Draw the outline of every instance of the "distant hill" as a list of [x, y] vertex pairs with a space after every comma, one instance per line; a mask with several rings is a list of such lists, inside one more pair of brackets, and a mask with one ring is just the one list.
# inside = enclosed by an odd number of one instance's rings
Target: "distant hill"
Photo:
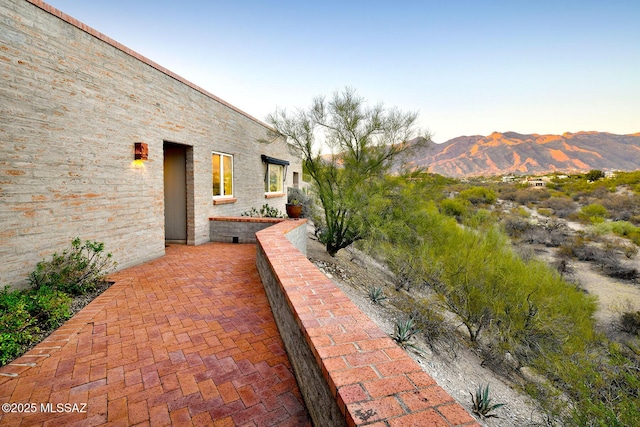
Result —
[[542, 174], [555, 171], [572, 172], [585, 172], [593, 169], [606, 170], [640, 170], [640, 133], [628, 135], [618, 135], [600, 132], [589, 132], [567, 133], [560, 135], [519, 134], [514, 132], [495, 132], [487, 136], [461, 136], [440, 144], [431, 144], [426, 148], [412, 156], [411, 163], [417, 166], [428, 167], [428, 171], [452, 177], [489, 176], [509, 174]]

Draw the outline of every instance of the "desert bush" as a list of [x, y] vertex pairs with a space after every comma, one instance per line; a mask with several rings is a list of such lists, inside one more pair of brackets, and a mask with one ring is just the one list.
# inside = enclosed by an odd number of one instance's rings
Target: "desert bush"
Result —
[[30, 283], [35, 289], [46, 287], [73, 295], [80, 295], [93, 290], [117, 264], [112, 259], [111, 253], [105, 253], [104, 243], [88, 240], [83, 242], [78, 238], [74, 238], [69, 248], [60, 253], [54, 253], [50, 261], [42, 261], [38, 263], [35, 270], [29, 276]]
[[555, 215], [561, 218], [566, 218], [577, 209], [577, 205], [572, 199], [565, 197], [551, 197], [545, 201], [542, 206], [546, 208], [552, 209]]
[[493, 204], [497, 201], [497, 197], [494, 191], [488, 188], [475, 186], [467, 189], [460, 192], [460, 197], [467, 200], [471, 203], [475, 205], [488, 204]]
[[540, 207], [540, 208], [537, 209], [537, 212], [541, 215], [548, 217], [552, 216], [554, 212], [553, 211], [552, 209]]
[[627, 259], [630, 259], [634, 257], [638, 254], [638, 248], [639, 247], [634, 244], [625, 244], [627, 245], [623, 245], [622, 250], [623, 253]]
[[596, 181], [605, 177], [605, 175], [603, 171], [599, 170], [592, 170], [585, 174], [585, 178], [589, 181]]
[[640, 310], [635, 312], [627, 312], [623, 313], [620, 317], [620, 323], [621, 329], [625, 332], [636, 335], [640, 335]]
[[594, 203], [582, 207], [579, 212], [578, 216], [583, 222], [596, 223], [603, 222], [608, 215], [608, 212], [606, 208], [600, 204]]
[[552, 219], [551, 220], [547, 220], [529, 228], [523, 233], [522, 240], [527, 243], [534, 244], [543, 244], [548, 247], [558, 247], [564, 244], [569, 237], [569, 232], [564, 224]]
[[505, 232], [508, 236], [517, 238], [522, 236], [527, 231], [535, 228], [535, 226], [525, 219], [518, 217], [509, 216], [502, 221], [502, 225]]
[[504, 200], [513, 201], [515, 201], [517, 196], [518, 189], [514, 186], [510, 185], [510, 186], [501, 187], [499, 190], [499, 197]]
[[573, 404], [569, 413], [564, 416], [563, 425], [590, 426], [635, 426], [640, 418], [640, 379], [640, 361], [637, 356], [623, 353], [621, 347], [614, 343], [596, 342], [583, 352], [564, 357], [555, 356], [548, 358], [543, 368], [548, 372], [554, 372], [554, 384], [562, 389], [570, 398]]
[[637, 214], [640, 214], [640, 198], [638, 195], [620, 194], [608, 194], [604, 197], [596, 201], [603, 205], [610, 214], [613, 221], [628, 221]]
[[548, 194], [546, 189], [534, 188], [523, 188], [516, 191], [515, 201], [519, 204], [526, 205], [539, 202], [548, 198]]
[[456, 218], [459, 221], [467, 214], [468, 208], [464, 200], [458, 199], [452, 199], [448, 198], [444, 199], [440, 202], [440, 209], [443, 214]]
[[491, 211], [484, 209], [478, 209], [474, 214], [467, 218], [464, 222], [465, 225], [475, 229], [483, 227], [493, 226], [494, 222]]

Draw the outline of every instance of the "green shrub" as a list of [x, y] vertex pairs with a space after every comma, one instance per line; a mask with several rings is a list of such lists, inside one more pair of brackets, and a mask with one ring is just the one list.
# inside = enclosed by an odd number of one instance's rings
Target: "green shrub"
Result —
[[537, 212], [541, 215], [548, 217], [552, 216], [553, 214], [553, 210], [548, 208], [543, 208], [541, 207], [537, 209]]
[[59, 290], [55, 290], [46, 286], [31, 290], [26, 294], [28, 306], [28, 310], [32, 317], [36, 319], [43, 324], [50, 328], [55, 328], [59, 326], [71, 316], [70, 306], [72, 299], [66, 294]]
[[598, 223], [603, 222], [608, 215], [607, 209], [601, 204], [594, 203], [582, 207], [578, 216], [581, 220], [585, 222]]
[[35, 320], [31, 315], [27, 309], [28, 305], [23, 291], [10, 291], [7, 285], [0, 293], [0, 365], [3, 365], [14, 359], [17, 355], [21, 353], [23, 346], [28, 345], [33, 339], [35, 334], [39, 333], [39, 329], [35, 324]]
[[78, 238], [73, 238], [70, 248], [66, 249], [60, 254], [54, 253], [50, 261], [42, 261], [37, 264], [35, 271], [30, 274], [29, 280], [33, 288], [46, 287], [73, 295], [82, 295], [95, 289], [98, 283], [102, 282], [106, 276], [116, 265], [112, 259], [112, 253], [104, 253], [104, 243], [88, 240], [83, 242]]
[[492, 226], [494, 223], [494, 219], [490, 210], [484, 209], [478, 209], [476, 212], [464, 221], [464, 224], [469, 227], [478, 229], [479, 228]]
[[460, 192], [460, 197], [467, 200], [471, 203], [475, 205], [484, 204], [493, 204], [497, 201], [497, 197], [494, 191], [488, 188], [484, 187], [479, 187], [475, 186]]
[[612, 232], [622, 237], [627, 237], [639, 232], [639, 228], [627, 221], [615, 221], [610, 223], [610, 227]]
[[440, 202], [440, 209], [442, 213], [448, 216], [453, 217], [459, 220], [467, 214], [468, 208], [464, 200], [458, 199], [445, 199]]

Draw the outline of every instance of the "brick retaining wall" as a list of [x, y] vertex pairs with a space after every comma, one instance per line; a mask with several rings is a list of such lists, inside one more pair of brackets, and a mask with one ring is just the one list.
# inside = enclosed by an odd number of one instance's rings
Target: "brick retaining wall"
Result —
[[297, 249], [296, 244], [306, 251], [306, 220], [282, 222], [257, 233], [257, 265], [278, 326], [307, 406], [315, 425], [328, 426], [458, 426], [479, 426], [476, 420], [458, 404], [412, 359], [381, 330]]

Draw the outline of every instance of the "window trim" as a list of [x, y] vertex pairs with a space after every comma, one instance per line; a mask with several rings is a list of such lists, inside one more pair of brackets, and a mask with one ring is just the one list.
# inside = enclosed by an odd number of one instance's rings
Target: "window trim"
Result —
[[[213, 195], [214, 204], [219, 204], [232, 203], [236, 201], [234, 194], [235, 189], [234, 176], [234, 156], [231, 154], [216, 151], [212, 151], [211, 156], [217, 155], [220, 156], [220, 169], [221, 173], [220, 186], [221, 193], [224, 193], [224, 156], [231, 158], [231, 194], [227, 194]], [[212, 171], [212, 194], [213, 192], [213, 169]], [[212, 165], [213, 168], [213, 162]]]

